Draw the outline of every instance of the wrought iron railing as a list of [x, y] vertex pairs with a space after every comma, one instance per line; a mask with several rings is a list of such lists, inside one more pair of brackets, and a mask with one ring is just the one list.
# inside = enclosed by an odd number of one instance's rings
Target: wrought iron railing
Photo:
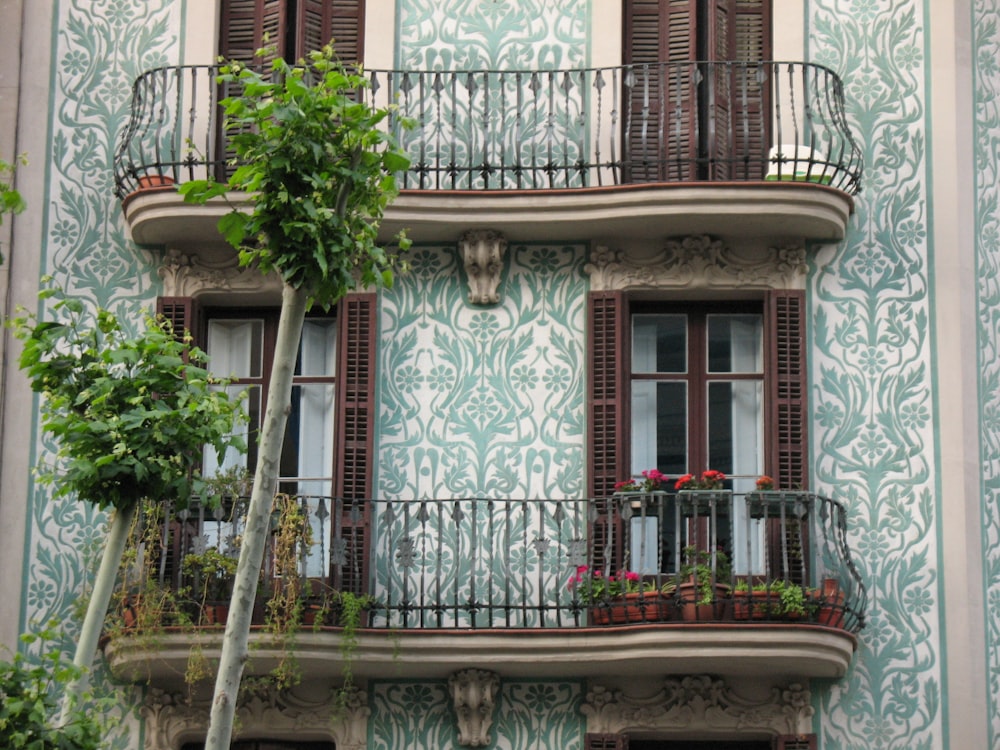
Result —
[[[854, 196], [861, 190], [862, 159], [845, 120], [842, 80], [824, 66], [796, 62], [675, 62], [573, 70], [507, 71], [364, 71], [371, 86], [358, 94], [379, 105], [397, 105], [389, 124], [412, 160], [409, 170], [400, 176], [401, 188], [423, 190], [543, 190], [696, 181], [807, 181], [831, 186]], [[219, 102], [233, 91], [229, 85], [216, 83], [216, 66], [180, 66], [152, 69], [134, 81], [130, 121], [121, 135], [114, 163], [117, 196], [123, 198], [142, 186], [213, 176], [223, 178], [232, 156], [223, 133]]]
[[[301, 546], [298, 566], [304, 599], [316, 599], [338, 589], [370, 592], [378, 602], [370, 611], [369, 627], [409, 629], [564, 628], [643, 622], [798, 622], [823, 624], [855, 632], [863, 626], [867, 596], [847, 546], [846, 509], [838, 502], [807, 492], [746, 493], [695, 492], [616, 495], [611, 523], [596, 516], [597, 503], [585, 500], [530, 500], [480, 499], [344, 501], [322, 497], [300, 497], [296, 500], [309, 522], [313, 546]], [[151, 538], [160, 538], [165, 553], [150, 573], [166, 586], [184, 590], [190, 601], [205, 601], [202, 582], [181, 564], [185, 556], [213, 547], [234, 557], [242, 530], [241, 503], [210, 511], [197, 508], [167, 517]], [[262, 593], [280, 589], [270, 552], [262, 574]], [[627, 578], [638, 595], [629, 614], [616, 582]], [[604, 533], [592, 535], [595, 524], [605, 524]], [[591, 538], [600, 538], [601, 549], [595, 549]]]

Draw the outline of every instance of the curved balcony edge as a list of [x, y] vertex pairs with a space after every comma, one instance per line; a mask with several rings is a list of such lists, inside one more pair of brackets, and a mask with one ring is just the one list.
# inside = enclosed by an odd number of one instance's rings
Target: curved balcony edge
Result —
[[[380, 241], [388, 242], [402, 229], [416, 242], [456, 242], [464, 231], [489, 228], [502, 230], [509, 241], [647, 240], [709, 233], [716, 236], [734, 235], [779, 241], [789, 239], [832, 243], [844, 238], [854, 205], [851, 197], [842, 191], [806, 182], [659, 184], [570, 190], [469, 192], [465, 191], [403, 191], [387, 210], [379, 232]], [[234, 207], [249, 206], [251, 198], [236, 192], [203, 206], [189, 204], [170, 186], [135, 191], [122, 203], [126, 224], [135, 243], [176, 248], [228, 248], [217, 228], [218, 219]]]
[[[356, 679], [441, 678], [469, 666], [495, 671], [506, 677], [568, 677], [593, 678], [614, 675], [649, 676], [690, 673], [835, 679], [845, 676], [858, 642], [855, 636], [843, 630], [810, 624], [701, 624], [682, 626], [639, 625], [614, 628], [563, 630], [394, 631], [361, 630], [351, 669]], [[134, 684], [148, 684], [165, 689], [182, 687], [188, 658], [196, 645], [214, 670], [221, 652], [222, 630], [197, 632], [168, 632], [151, 636], [122, 636], [105, 644], [104, 653], [114, 677]], [[340, 681], [343, 669], [339, 629], [296, 633], [293, 649], [305, 681]], [[282, 658], [282, 644], [272, 634], [251, 633], [249, 674], [266, 674]]]

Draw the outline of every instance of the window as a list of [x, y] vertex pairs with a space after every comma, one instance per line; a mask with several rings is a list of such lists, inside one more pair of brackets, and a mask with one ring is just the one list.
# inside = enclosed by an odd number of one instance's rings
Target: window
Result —
[[[280, 464], [280, 491], [292, 494], [330, 497], [333, 493], [333, 453], [337, 325], [333, 316], [311, 316], [306, 319], [294, 372], [290, 412], [288, 416]], [[206, 343], [210, 370], [218, 376], [234, 378], [228, 388], [234, 395], [246, 390], [246, 409], [251, 418], [248, 427], [248, 455], [242, 456], [232, 453], [220, 459], [211, 450], [206, 457], [205, 472], [210, 476], [220, 469], [240, 464], [253, 471], [257, 457], [257, 437], [266, 408], [278, 321], [278, 311], [248, 312], [227, 310], [207, 310]]]
[[[623, 556], [621, 523], [608, 501], [618, 480], [653, 467], [673, 476], [712, 468], [735, 476], [733, 490], [748, 491], [761, 473], [772, 475], [782, 489], [807, 487], [804, 337], [804, 294], [794, 290], [770, 290], [755, 304], [661, 304], [634, 301], [618, 291], [592, 293], [589, 306], [590, 432], [590, 494], [597, 504], [597, 519], [592, 527], [593, 549], [606, 550], [618, 560]], [[737, 568], [747, 569], [763, 551], [749, 551], [750, 558], [733, 560]], [[647, 526], [646, 533], [671, 533], [670, 528], [651, 532]]]
[[[318, 553], [309, 563], [309, 575], [324, 576], [329, 568], [332, 586], [359, 594], [367, 590], [367, 568], [343, 565], [343, 560], [365, 560], [373, 455], [374, 376], [373, 361], [376, 334], [374, 293], [351, 293], [341, 300], [334, 315], [318, 313], [307, 318], [295, 373], [292, 403], [281, 460], [282, 490], [312, 499], [335, 497], [343, 500], [343, 515], [326, 518], [327, 531], [336, 535], [342, 554], [332, 555], [332, 544], [317, 545]], [[212, 371], [239, 378], [231, 387], [238, 392], [249, 388], [247, 408], [252, 417], [248, 432], [249, 456], [206, 457], [206, 473], [244, 460], [250, 470], [256, 465], [255, 435], [263, 415], [277, 326], [277, 309], [265, 311], [236, 307], [203, 309], [193, 297], [159, 297], [156, 311], [172, 323], [175, 331], [191, 330], [197, 343], [208, 352]], [[326, 511], [334, 511], [334, 504], [327, 504]]]
[[[653, 466], [673, 476], [714, 468], [731, 476], [742, 475], [749, 478], [750, 486], [734, 486], [737, 491], [753, 488], [753, 478], [763, 473], [763, 316], [760, 304], [740, 307], [634, 307], [631, 317], [631, 474], [636, 475]], [[747, 479], [735, 480], [746, 485]]]

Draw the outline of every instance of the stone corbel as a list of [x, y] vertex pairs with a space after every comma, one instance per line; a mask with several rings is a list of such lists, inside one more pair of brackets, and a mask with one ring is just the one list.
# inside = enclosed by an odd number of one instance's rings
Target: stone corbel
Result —
[[491, 743], [489, 732], [493, 721], [493, 713], [500, 682], [499, 675], [490, 671], [467, 669], [451, 675], [448, 683], [459, 730], [458, 744], [470, 747], [483, 747]]
[[462, 258], [470, 289], [469, 300], [470, 304], [495, 304], [500, 302], [499, 286], [504, 257], [507, 247], [507, 241], [501, 233], [493, 230], [472, 230], [463, 234], [458, 245]]

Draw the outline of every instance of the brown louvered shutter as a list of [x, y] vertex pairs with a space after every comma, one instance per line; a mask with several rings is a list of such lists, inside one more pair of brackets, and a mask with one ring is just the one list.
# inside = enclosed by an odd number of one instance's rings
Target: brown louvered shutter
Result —
[[627, 735], [613, 734], [585, 734], [585, 750], [628, 750], [629, 743]]
[[588, 355], [588, 371], [590, 375], [590, 395], [588, 401], [589, 444], [591, 451], [588, 493], [594, 503], [591, 528], [591, 550], [594, 568], [601, 569], [608, 565], [616, 569], [622, 554], [621, 522], [611, 507], [610, 500], [616, 483], [628, 474], [627, 434], [628, 410], [626, 380], [628, 363], [627, 326], [628, 309], [623, 292], [595, 292], [590, 295], [588, 327], [591, 339]]
[[697, 38], [696, 29], [698, 0], [627, 0], [623, 27], [625, 36], [623, 47], [625, 64], [632, 66], [632, 81], [626, 92], [628, 99], [625, 109], [628, 119], [624, 132], [628, 141], [624, 152], [630, 161], [625, 178], [632, 182], [651, 182], [691, 179], [697, 149], [692, 62], [697, 59]]
[[809, 734], [807, 735], [781, 735], [776, 737], [773, 744], [774, 750], [816, 750], [817, 746], [816, 734]]
[[[770, 58], [770, 0], [626, 0], [624, 24], [624, 63], [633, 66], [634, 81], [625, 87], [627, 123], [624, 128], [626, 164], [625, 179], [634, 182], [741, 179], [762, 177], [769, 129], [769, 103], [763, 99], [768, 89], [760, 84], [757, 67], [697, 66], [695, 62], [757, 62]], [[657, 63], [671, 63], [651, 73]]]
[[797, 290], [772, 290], [767, 293], [768, 360], [765, 375], [768, 385], [769, 396], [767, 429], [768, 451], [768, 470], [782, 489], [805, 489], [808, 485], [807, 436], [805, 316], [806, 312], [804, 292]]
[[171, 323], [175, 335], [179, 337], [183, 336], [185, 331], [190, 333], [196, 344], [202, 341], [203, 337], [200, 325], [200, 306], [194, 297], [162, 296], [156, 299], [156, 314], [163, 317]]
[[[262, 61], [255, 56], [257, 50], [265, 45], [265, 37], [269, 46], [274, 45], [278, 54], [285, 54], [288, 17], [287, 0], [223, 0], [221, 10], [219, 53], [222, 57], [251, 64]], [[270, 55], [265, 60], [274, 57]]]
[[[767, 293], [766, 314], [768, 341], [768, 359], [765, 374], [768, 391], [767, 420], [765, 424], [768, 462], [766, 468], [782, 490], [806, 489], [808, 485], [805, 318], [805, 292], [792, 290], [774, 290]], [[809, 573], [805, 563], [810, 557], [803, 552], [809, 545], [808, 524], [789, 518], [770, 520], [767, 527], [769, 572], [774, 577], [784, 578], [804, 584], [808, 583]]]
[[368, 533], [374, 462], [373, 439], [376, 326], [376, 295], [371, 293], [350, 293], [341, 301], [337, 359], [337, 406], [335, 495], [343, 500], [343, 511], [338, 519], [334, 519], [335, 530], [344, 546], [344, 563], [334, 576], [334, 585], [340, 589], [360, 594], [366, 591], [367, 583]]
[[363, 42], [364, 0], [298, 0], [297, 16], [298, 22], [296, 45], [299, 55], [303, 55], [312, 50], [319, 48], [333, 40], [336, 53], [343, 63], [349, 65], [363, 61]]
[[732, 106], [733, 158], [731, 178], [738, 180], [751, 179], [756, 180], [763, 179], [770, 141], [771, 123], [771, 89], [765, 77], [770, 71], [756, 64], [772, 60], [771, 0], [735, 0], [733, 59], [746, 65], [734, 69], [732, 85]]

